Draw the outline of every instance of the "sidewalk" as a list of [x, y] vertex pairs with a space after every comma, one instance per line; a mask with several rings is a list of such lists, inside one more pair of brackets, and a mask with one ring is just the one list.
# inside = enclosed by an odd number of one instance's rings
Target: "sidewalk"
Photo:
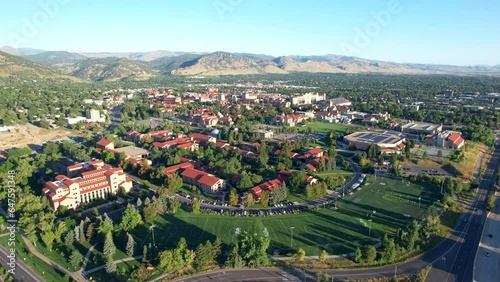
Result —
[[[142, 257], [142, 255], [138, 255], [138, 256], [123, 258], [125, 259], [119, 259], [114, 261], [115, 264], [117, 264], [121, 263], [135, 260], [143, 258]], [[102, 265], [97, 267], [96, 267], [87, 271], [83, 271], [83, 273], [86, 277], [89, 274], [96, 272], [105, 268], [106, 266], [107, 265]]]
[[88, 262], [88, 260], [94, 249], [98, 244], [99, 243], [94, 243], [89, 249], [86, 254], [83, 262], [81, 267], [79, 271], [83, 276], [84, 270]]
[[29, 251], [40, 259], [53, 267], [61, 272], [70, 276], [76, 281], [80, 281], [83, 282], [87, 280], [81, 275], [82, 274], [78, 271], [74, 272], [70, 272], [63, 267], [56, 263], [40, 253], [38, 251], [30, 241], [26, 238], [24, 234], [21, 233], [22, 238]]

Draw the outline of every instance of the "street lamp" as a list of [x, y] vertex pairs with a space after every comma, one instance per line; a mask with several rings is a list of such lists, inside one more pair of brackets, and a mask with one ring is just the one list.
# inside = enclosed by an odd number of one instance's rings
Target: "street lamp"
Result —
[[148, 229], [151, 230], [153, 243], [152, 258], [153, 262], [155, 259], [154, 252], [156, 248], [156, 246], [154, 236], [154, 229], [155, 225], [154, 224]]
[[290, 235], [291, 235], [290, 240], [290, 248], [292, 248], [293, 237], [293, 233], [294, 227], [290, 227], [291, 232]]
[[154, 224], [150, 226], [149, 230], [150, 230], [152, 234], [153, 246], [156, 247], [155, 243], [154, 234], [154, 229], [155, 225]]
[[419, 209], [421, 206], [420, 207], [421, 197], [419, 197]]
[[371, 236], [371, 225], [372, 219], [367, 220], [369, 221], [369, 236]]

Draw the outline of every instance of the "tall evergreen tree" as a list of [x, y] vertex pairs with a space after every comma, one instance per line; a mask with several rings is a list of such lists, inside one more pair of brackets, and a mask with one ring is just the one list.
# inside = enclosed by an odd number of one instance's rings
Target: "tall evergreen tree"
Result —
[[116, 250], [116, 247], [113, 240], [112, 233], [110, 232], [105, 235], [105, 240], [103, 248], [103, 255], [106, 257], [111, 257], [115, 254]]
[[73, 230], [74, 236], [75, 241], [80, 242], [81, 238], [80, 240], [80, 228], [78, 224], [77, 226], [75, 226]]
[[146, 244], [144, 244], [143, 247], [142, 262], [144, 263], [148, 261], [148, 248]]
[[134, 253], [135, 242], [132, 236], [128, 232], [127, 234], [127, 238], [126, 251], [127, 255], [131, 257]]
[[108, 259], [106, 263], [105, 269], [107, 274], [115, 273], [116, 271], [116, 264], [111, 257], [108, 257]]

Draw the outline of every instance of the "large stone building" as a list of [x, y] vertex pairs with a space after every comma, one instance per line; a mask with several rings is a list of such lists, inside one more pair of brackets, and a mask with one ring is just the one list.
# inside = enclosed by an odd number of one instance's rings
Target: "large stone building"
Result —
[[42, 190], [43, 194], [48, 198], [53, 209], [56, 210], [63, 206], [73, 210], [78, 207], [83, 203], [87, 203], [99, 198], [104, 199], [118, 192], [121, 187], [128, 193], [132, 187], [132, 180], [126, 176], [121, 168], [114, 168], [106, 164], [101, 160], [97, 160], [68, 166], [66, 175], [58, 175], [55, 180], [46, 182], [45, 186]]
[[325, 100], [326, 98], [326, 94], [322, 94], [311, 92], [310, 93], [306, 93], [301, 95], [293, 95], [291, 98], [291, 104], [294, 105], [312, 104], [312, 103]]

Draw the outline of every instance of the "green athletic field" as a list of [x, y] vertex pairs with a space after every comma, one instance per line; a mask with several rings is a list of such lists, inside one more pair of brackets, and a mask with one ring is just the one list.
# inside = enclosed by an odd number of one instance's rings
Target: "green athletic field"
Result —
[[[337, 210], [323, 208], [292, 215], [284, 215], [268, 217], [239, 217], [212, 215], [193, 215], [184, 211], [180, 211], [174, 216], [169, 215], [159, 218], [155, 223], [155, 240], [160, 249], [165, 249], [173, 247], [180, 237], [185, 237], [191, 248], [195, 248], [198, 243], [220, 237], [224, 244], [230, 244], [234, 239], [234, 234], [237, 228], [244, 230], [251, 230], [258, 219], [268, 229], [271, 239], [271, 251], [290, 248], [296, 249], [300, 247], [306, 250], [306, 255], [317, 255], [325, 248], [329, 254], [340, 254], [353, 251], [357, 246], [376, 243], [386, 232], [390, 235], [395, 233], [397, 229], [405, 227], [411, 219], [422, 214], [427, 206], [431, 205], [437, 197], [431, 190], [421, 186], [390, 179], [384, 178], [378, 180], [373, 184], [368, 185], [339, 201]], [[151, 234], [143, 227], [133, 233], [142, 235], [139, 240], [151, 241]], [[421, 199], [421, 209], [418, 205], [419, 195]]]

